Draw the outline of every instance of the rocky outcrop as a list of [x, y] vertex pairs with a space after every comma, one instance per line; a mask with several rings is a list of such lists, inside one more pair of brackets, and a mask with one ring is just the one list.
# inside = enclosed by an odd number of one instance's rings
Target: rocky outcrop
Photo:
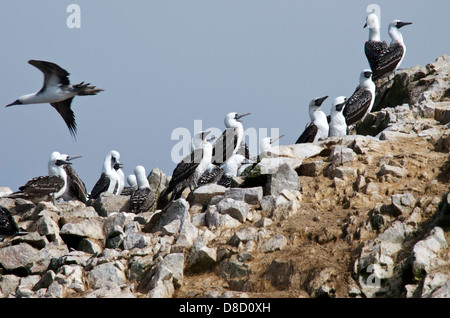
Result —
[[[53, 204], [48, 202], [32, 203], [25, 200], [0, 197], [0, 205], [7, 207], [20, 227], [30, 234], [5, 239], [0, 245], [0, 297], [68, 298], [236, 297], [450, 297], [450, 195], [448, 191], [450, 176], [450, 106], [449, 57], [443, 56], [428, 65], [401, 71], [390, 81], [379, 81], [375, 110], [358, 125], [353, 135], [331, 138], [312, 144], [279, 146], [262, 155], [259, 162], [233, 181], [231, 189], [210, 183], [182, 196], [164, 209], [137, 214], [129, 213], [129, 197], [104, 194], [90, 206], [74, 201]], [[156, 196], [163, 191], [169, 178], [156, 167], [148, 176]], [[0, 196], [11, 192], [9, 188], [0, 188]]]

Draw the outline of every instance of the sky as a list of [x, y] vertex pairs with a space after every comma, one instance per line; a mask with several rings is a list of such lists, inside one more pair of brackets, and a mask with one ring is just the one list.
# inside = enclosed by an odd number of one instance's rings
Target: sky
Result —
[[[243, 118], [244, 130], [259, 132], [258, 138], [277, 132], [286, 136], [279, 141], [281, 145], [294, 144], [309, 120], [308, 105], [312, 98], [329, 95], [322, 108], [328, 115], [334, 98], [341, 95], [350, 97], [358, 83], [359, 73], [369, 66], [363, 50], [369, 31], [363, 27], [367, 15], [377, 8], [381, 19], [381, 38], [389, 42], [387, 27], [390, 21], [397, 19], [414, 23], [401, 29], [407, 50], [401, 68], [428, 64], [443, 54], [450, 54], [450, 22], [448, 15], [450, 4], [449, 0], [412, 1], [308, 0], [144, 0], [121, 1], [103, 0], [42, 0], [3, 1], [0, 10], [0, 35], [2, 48], [0, 52], [0, 185], [16, 190], [31, 178], [47, 174], [47, 162], [52, 151], [84, 157], [73, 161], [73, 166], [90, 191], [100, 176], [105, 155], [111, 150], [118, 150], [125, 175], [132, 174], [135, 166], [143, 164], [148, 174], [155, 166], [170, 176], [177, 163], [172, 151], [194, 133], [194, 123], [201, 123], [202, 129], [215, 128], [223, 131], [225, 114], [232, 112], [252, 114]], [[77, 96], [72, 103], [78, 129], [76, 141], [71, 135], [60, 115], [48, 104], [5, 106], [25, 94], [36, 92], [42, 87], [43, 74], [26, 62], [31, 59], [54, 62], [69, 72], [71, 83], [89, 82], [105, 90], [95, 96]], [[67, 10], [71, 4], [77, 4], [79, 11]], [[190, 133], [177, 136], [180, 131]]]

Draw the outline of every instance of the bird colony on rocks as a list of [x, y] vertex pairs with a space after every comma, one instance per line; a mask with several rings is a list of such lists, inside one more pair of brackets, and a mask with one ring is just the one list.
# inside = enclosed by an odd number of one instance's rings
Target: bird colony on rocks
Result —
[[[406, 50], [399, 28], [411, 23], [396, 20], [389, 24], [390, 46], [381, 40], [377, 16], [370, 14], [365, 21], [370, 36], [364, 47], [370, 68], [359, 73], [359, 84], [352, 95], [333, 97], [331, 114], [327, 116], [320, 108], [328, 96], [312, 99], [308, 107], [311, 120], [294, 145], [277, 145], [281, 135], [263, 139], [258, 157], [251, 158], [243, 136], [243, 117], [251, 114], [228, 113], [225, 118], [225, 130], [217, 139], [208, 138], [209, 131], [197, 133], [192, 141], [191, 153], [178, 163], [171, 174], [167, 175], [156, 167], [148, 171], [141, 164], [125, 179], [119, 152], [113, 149], [105, 155], [99, 178], [90, 192], [76, 172], [74, 159], [81, 157], [53, 152], [49, 155], [48, 175], [33, 177], [15, 192], [6, 187], [0, 189], [0, 297], [140, 297], [450, 297], [450, 254], [449, 250], [450, 208], [449, 180], [450, 176], [450, 57], [443, 55], [428, 65], [399, 70]], [[70, 107], [74, 96], [94, 95], [102, 91], [89, 84], [70, 85], [67, 71], [50, 62], [32, 60], [28, 62], [44, 72], [44, 84], [40, 92], [22, 96], [8, 106], [36, 103], [49, 103], [60, 113], [74, 138], [76, 133], [75, 117]]]

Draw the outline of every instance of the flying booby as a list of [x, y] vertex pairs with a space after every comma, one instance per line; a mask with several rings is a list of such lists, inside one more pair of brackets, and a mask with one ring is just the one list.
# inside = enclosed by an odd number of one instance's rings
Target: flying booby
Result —
[[197, 188], [199, 178], [201, 177], [208, 167], [211, 162], [212, 156], [212, 144], [205, 137], [211, 132], [207, 131], [204, 135], [204, 139], [200, 148], [195, 149], [192, 153], [181, 160], [173, 171], [171, 179], [168, 186], [160, 196], [161, 199], [166, 198], [170, 193], [171, 195], [170, 201], [180, 198], [184, 189], [189, 186], [192, 191], [192, 185]]
[[25, 235], [29, 233], [20, 229], [19, 228], [13, 217], [11, 213], [6, 207], [2, 206], [0, 206], [0, 242], [5, 238], [7, 237], [21, 235]]
[[372, 78], [375, 80], [382, 77], [396, 72], [400, 65], [404, 57], [406, 51], [406, 47], [404, 44], [403, 37], [399, 30], [403, 26], [412, 24], [412, 22], [405, 22], [398, 20], [394, 20], [389, 24], [388, 31], [391, 41], [389, 47], [385, 41], [381, 41], [379, 31], [380, 28], [378, 19], [375, 14], [372, 14], [367, 17], [366, 23], [364, 27], [369, 27], [369, 39], [365, 44], [365, 53], [373, 74]]
[[137, 181], [138, 187], [131, 195], [130, 200], [130, 212], [137, 213], [146, 212], [153, 208], [155, 201], [155, 193], [151, 189], [146, 175], [145, 168], [140, 165], [135, 167], [134, 172]]
[[78, 83], [80, 84], [71, 85], [68, 77], [69, 73], [65, 70], [54, 63], [50, 62], [35, 60], [29, 60], [28, 63], [34, 66], [44, 73], [44, 84], [39, 92], [21, 96], [15, 101], [7, 106], [44, 103], [50, 103], [58, 112], [64, 120], [72, 136], [75, 138], [77, 131], [75, 116], [71, 108], [71, 102], [75, 96], [95, 95], [103, 90], [90, 85], [90, 83], [84, 84], [84, 82]]
[[[65, 171], [67, 176], [66, 180], [67, 186], [65, 191], [62, 196], [63, 200], [67, 201], [72, 200], [78, 200], [86, 204], [88, 199], [88, 196], [85, 184], [78, 175], [70, 163], [62, 166]], [[66, 154], [61, 155], [65, 161], [70, 162], [75, 159], [83, 157], [78, 155], [70, 156]]]
[[360, 73], [359, 84], [350, 98], [348, 98], [344, 106], [343, 115], [346, 120], [347, 127], [356, 123], [363, 120], [366, 114], [370, 112], [374, 103], [376, 86], [372, 80], [372, 70], [366, 69]]
[[311, 120], [307, 125], [305, 129], [298, 139], [297, 138], [296, 144], [303, 143], [309, 143], [318, 141], [320, 139], [327, 139], [329, 131], [329, 127], [327, 117], [323, 111], [321, 110], [321, 106], [323, 102], [328, 96], [323, 97], [314, 99], [310, 102], [309, 107], [309, 112]]
[[345, 103], [347, 99], [343, 96], [339, 96], [334, 99], [331, 110], [329, 126], [329, 137], [338, 137], [343, 136], [347, 134], [347, 126], [345, 118], [343, 115], [343, 110]]
[[94, 200], [98, 198], [102, 192], [114, 193], [112, 194], [117, 193], [119, 176], [115, 168], [115, 164], [119, 163], [120, 158], [120, 154], [116, 151], [112, 149], [105, 157], [103, 164], [102, 173], [99, 179], [94, 186], [89, 197], [90, 199]]
[[233, 155], [237, 153], [243, 155], [247, 158], [249, 158], [249, 150], [244, 140], [244, 131], [241, 118], [245, 116], [250, 115], [250, 113], [240, 114], [234, 113], [236, 112], [232, 112], [227, 114], [224, 120], [224, 123], [226, 127], [221, 136], [215, 141], [213, 148], [213, 156], [212, 163], [219, 166], [226, 162]]
[[31, 201], [35, 203], [42, 201], [49, 201], [51, 200], [55, 203], [57, 199], [61, 198], [65, 192], [67, 187], [67, 175], [62, 166], [71, 164], [71, 162], [65, 160], [59, 152], [54, 151], [50, 156], [48, 163], [48, 176], [40, 176], [30, 180], [23, 186], [19, 187], [19, 191], [10, 194], [6, 197], [15, 198], [23, 198]]

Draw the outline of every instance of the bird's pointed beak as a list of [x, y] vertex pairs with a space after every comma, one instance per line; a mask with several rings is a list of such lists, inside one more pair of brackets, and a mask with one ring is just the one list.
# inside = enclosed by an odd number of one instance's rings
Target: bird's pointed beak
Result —
[[71, 165], [72, 163], [66, 160], [60, 160], [62, 159], [56, 161], [56, 165], [60, 166], [62, 165], [69, 164]]
[[117, 169], [123, 168], [123, 164], [119, 162], [117, 162], [116, 164], [115, 162], [114, 169], [119, 170]]
[[83, 156], [81, 155], [76, 155], [72, 156], [68, 156], [67, 158], [67, 161], [69, 161], [80, 158]]
[[412, 24], [412, 22], [403, 22], [401, 21], [397, 23], [397, 28], [399, 29], [404, 26]]
[[7, 105], [5, 106], [7, 107], [17, 105], [19, 105], [23, 103], [18, 100], [17, 100], [15, 101], [14, 102]]
[[366, 22], [363, 27], [364, 28], [368, 27], [367, 26], [367, 22]]
[[271, 138], [270, 144], [271, 143], [272, 144], [283, 137], [285, 136], [283, 135], [280, 136], [275, 138]]
[[340, 112], [343, 108], [346, 103], [347, 100], [346, 99], [343, 103], [336, 105], [336, 110]]
[[235, 119], [239, 121], [242, 117], [252, 114], [250, 113], [245, 113], [243, 114], [237, 114], [235, 117]]
[[316, 99], [315, 104], [317, 106], [321, 106], [324, 101], [325, 100], [329, 97], [328, 96], [324, 96], [324, 97]]

